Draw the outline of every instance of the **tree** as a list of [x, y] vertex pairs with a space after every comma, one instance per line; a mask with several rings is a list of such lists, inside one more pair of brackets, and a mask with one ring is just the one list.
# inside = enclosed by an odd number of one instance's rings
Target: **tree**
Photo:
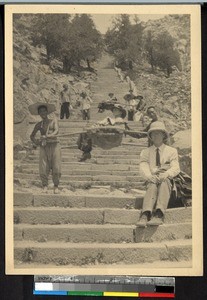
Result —
[[147, 52], [147, 58], [149, 63], [151, 64], [152, 70], [154, 70], [154, 67], [157, 66], [161, 69], [165, 71], [166, 71], [168, 78], [172, 72], [172, 67], [175, 66], [180, 70], [181, 69], [181, 65], [179, 53], [174, 47], [174, 40], [170, 34], [166, 31], [157, 35], [157, 37], [153, 37], [151, 31], [149, 31], [146, 39], [145, 48]]
[[96, 28], [94, 23], [90, 16], [91, 15], [84, 14], [80, 14], [82, 15], [76, 15], [72, 22], [72, 31], [75, 33], [73, 41], [74, 43], [74, 47], [76, 50], [77, 55], [78, 53], [78, 60], [85, 60], [87, 63], [89, 69], [91, 69], [90, 63], [98, 58], [99, 58], [103, 48], [103, 40], [101, 34]]
[[61, 52], [62, 48], [64, 48], [67, 41], [66, 37], [68, 32], [70, 28], [70, 22], [69, 24], [70, 14], [38, 14], [33, 22], [32, 39], [34, 45], [44, 45], [46, 49], [46, 52], [48, 63], [52, 57], [59, 57]]
[[155, 59], [155, 48], [153, 42], [154, 42], [153, 40], [152, 33], [153, 32], [149, 31], [148, 30], [146, 39], [145, 44], [145, 48], [147, 55], [147, 59], [151, 66], [152, 70], [153, 73], [154, 69], [154, 68], [156, 64]]
[[109, 53], [114, 55], [117, 60], [119, 65], [123, 68], [127, 66], [129, 68], [133, 68], [133, 63], [139, 61], [141, 57], [142, 45], [142, 35], [143, 29], [141, 24], [137, 23], [133, 25], [130, 20], [129, 15], [122, 14], [121, 16], [114, 21], [112, 29], [108, 30], [105, 36], [105, 40], [107, 47]]
[[97, 30], [90, 16], [86, 14], [77, 15], [73, 18], [68, 14], [38, 14], [34, 22], [34, 28], [32, 36], [34, 45], [44, 45], [46, 49], [48, 64], [51, 58], [56, 58], [61, 60], [63, 64], [63, 71], [66, 73], [70, 71], [72, 66], [80, 65], [81, 60], [85, 60], [90, 68], [90, 62], [97, 59], [101, 53], [103, 45], [103, 40], [101, 34]]

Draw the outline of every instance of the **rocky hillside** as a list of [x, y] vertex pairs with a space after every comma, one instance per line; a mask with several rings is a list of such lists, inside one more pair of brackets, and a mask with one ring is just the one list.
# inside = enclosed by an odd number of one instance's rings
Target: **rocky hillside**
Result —
[[[45, 49], [40, 47], [33, 47], [31, 39], [31, 27], [32, 15], [22, 15], [16, 17], [14, 21], [13, 40], [13, 59], [14, 91], [14, 123], [16, 124], [21, 123], [28, 114], [28, 105], [37, 101], [50, 102], [56, 104], [59, 112], [59, 94], [62, 89], [63, 82], [69, 85], [73, 85], [77, 93], [74, 92], [73, 98], [74, 104], [79, 94], [84, 88], [89, 88], [90, 82], [96, 79], [96, 75], [93, 73], [85, 71], [78, 72], [71, 72], [71, 74], [67, 74], [62, 73], [62, 66], [60, 62], [56, 60], [52, 61], [49, 66], [46, 60]], [[77, 113], [73, 118], [77, 118], [78, 112]]]
[[150, 30], [154, 37], [163, 32], [168, 31], [174, 39], [174, 47], [178, 50], [180, 57], [182, 69], [180, 71], [175, 67], [169, 78], [158, 68], [152, 73], [150, 65], [143, 61], [143, 66], [137, 65], [132, 76], [138, 88], [140, 94], [142, 94], [146, 100], [148, 105], [155, 105], [157, 108], [161, 117], [170, 125], [170, 129], [175, 132], [179, 129], [183, 129], [190, 128], [191, 124], [191, 88], [190, 45], [190, 17], [187, 15], [169, 15], [157, 20], [150, 20], [142, 24], [144, 27], [144, 38]]
[[142, 25], [145, 27], [144, 31], [145, 35], [149, 29], [155, 36], [163, 32], [168, 31], [170, 35], [174, 38], [175, 42], [174, 46], [179, 52], [181, 61], [182, 69], [183, 71], [187, 71], [190, 70], [190, 16], [188, 15], [177, 15], [173, 14], [175, 15], [168, 15], [163, 18], [156, 20], [150, 20]]
[[[25, 117], [28, 116], [31, 121], [31, 117], [28, 111], [28, 105], [37, 101], [48, 101], [56, 104], [59, 112], [59, 94], [62, 88], [63, 83], [74, 85], [78, 93], [73, 95], [75, 102], [81, 89], [90, 88], [90, 83], [97, 79], [94, 73], [84, 71], [78, 72], [74, 70], [68, 75], [62, 73], [62, 66], [60, 62], [56, 60], [52, 61], [49, 66], [47, 62], [44, 48], [36, 47], [32, 46], [31, 33], [32, 15], [17, 15], [14, 20], [13, 44], [14, 84], [14, 123], [24, 125], [22, 126], [16, 126], [17, 135], [24, 131], [26, 122]], [[158, 109], [160, 115], [168, 124], [169, 129], [173, 132], [190, 128], [191, 98], [190, 79], [190, 34], [189, 17], [186, 15], [169, 15], [165, 17], [157, 20], [150, 20], [143, 24], [145, 35], [150, 29], [154, 34], [168, 30], [175, 40], [175, 46], [179, 51], [183, 68], [181, 72], [175, 69], [169, 78], [158, 68], [152, 75], [149, 65], [143, 61], [143, 64], [136, 67], [132, 75], [138, 89], [139, 93], [143, 95], [148, 105], [155, 105]], [[80, 110], [76, 109], [71, 119], [80, 119]]]

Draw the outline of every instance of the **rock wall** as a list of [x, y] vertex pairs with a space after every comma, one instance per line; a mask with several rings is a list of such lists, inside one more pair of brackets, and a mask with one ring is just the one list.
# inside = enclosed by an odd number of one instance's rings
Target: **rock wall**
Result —
[[[13, 42], [13, 71], [14, 111], [14, 124], [22, 123], [26, 116], [31, 120], [36, 119], [29, 114], [28, 107], [31, 104], [38, 101], [45, 102], [50, 102], [55, 104], [57, 108], [57, 112], [59, 115], [60, 104], [59, 97], [62, 86], [65, 83], [72, 87], [74, 87], [75, 91], [72, 90], [72, 105], [75, 105], [80, 93], [85, 89], [90, 95], [90, 82], [96, 79], [96, 74], [86, 71], [81, 71], [78, 73], [66, 74], [62, 73], [62, 65], [60, 61], [56, 60], [51, 61], [50, 65], [48, 65], [45, 56], [45, 49], [42, 47], [34, 47], [31, 40], [31, 27], [32, 15], [20, 15], [14, 19]], [[77, 109], [75, 114], [72, 114], [72, 118], [76, 119], [80, 117], [80, 109]]]

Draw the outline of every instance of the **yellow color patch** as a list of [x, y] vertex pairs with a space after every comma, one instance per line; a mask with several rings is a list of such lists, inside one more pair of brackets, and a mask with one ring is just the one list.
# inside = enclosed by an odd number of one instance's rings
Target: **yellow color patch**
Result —
[[139, 297], [139, 293], [131, 292], [104, 292], [103, 295], [106, 296], [122, 297]]

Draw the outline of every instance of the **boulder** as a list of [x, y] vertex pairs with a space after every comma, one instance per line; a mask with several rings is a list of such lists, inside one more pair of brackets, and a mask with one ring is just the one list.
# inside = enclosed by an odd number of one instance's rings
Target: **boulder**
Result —
[[17, 124], [22, 123], [26, 116], [25, 111], [23, 110], [14, 109], [14, 124]]
[[186, 154], [191, 152], [191, 130], [189, 129], [187, 130], [179, 131], [175, 134], [173, 135], [172, 139], [173, 143], [172, 146], [178, 149], [180, 155], [181, 154]]
[[26, 158], [27, 154], [27, 151], [25, 150], [20, 151], [14, 152], [14, 159], [18, 160], [22, 160], [22, 159]]
[[52, 72], [51, 68], [47, 65], [43, 65], [45, 64], [41, 65], [41, 67], [40, 68], [43, 73], [48, 74], [52, 74]]
[[189, 129], [187, 130], [185, 130], [177, 132], [172, 138], [173, 142], [172, 146], [176, 148], [177, 148], [179, 156], [180, 170], [184, 172], [191, 176], [192, 168], [191, 148], [191, 130]]

